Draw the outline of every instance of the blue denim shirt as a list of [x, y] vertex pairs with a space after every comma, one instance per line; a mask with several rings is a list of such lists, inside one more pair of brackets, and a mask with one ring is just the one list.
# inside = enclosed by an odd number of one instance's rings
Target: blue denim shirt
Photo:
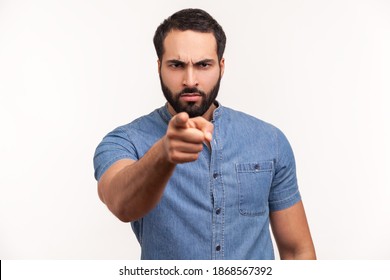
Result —
[[[273, 126], [246, 114], [219, 105], [213, 115], [214, 131], [210, 149], [205, 145], [197, 161], [177, 165], [175, 170], [165, 189], [161, 200], [155, 208], [144, 217], [130, 224], [141, 246], [141, 259], [274, 259], [274, 254], [269, 225], [269, 212], [288, 208], [301, 200], [297, 184], [295, 162], [291, 147], [282, 132]], [[168, 123], [171, 117], [165, 106], [126, 125], [119, 127], [108, 134], [97, 147], [94, 158], [95, 177], [98, 181], [103, 173], [117, 160], [126, 158], [138, 160], [150, 149], [152, 145], [166, 133]]]

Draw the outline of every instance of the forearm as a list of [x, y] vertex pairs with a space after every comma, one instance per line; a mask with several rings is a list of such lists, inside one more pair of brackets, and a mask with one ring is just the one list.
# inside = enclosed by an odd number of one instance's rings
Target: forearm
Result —
[[291, 250], [287, 250], [279, 249], [280, 259], [283, 260], [316, 260], [316, 256], [314, 248], [314, 246], [309, 246], [305, 248]]
[[142, 217], [154, 208], [160, 200], [166, 185], [175, 168], [175, 164], [168, 161], [164, 153], [162, 140], [159, 140], [142, 158], [133, 164], [125, 167], [114, 176], [111, 180], [104, 196], [104, 201], [110, 210], [121, 220], [125, 222], [132, 221]]

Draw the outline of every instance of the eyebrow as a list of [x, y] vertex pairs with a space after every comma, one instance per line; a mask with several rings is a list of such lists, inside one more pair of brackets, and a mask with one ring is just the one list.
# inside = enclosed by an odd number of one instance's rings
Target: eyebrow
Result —
[[194, 64], [196, 65], [200, 65], [206, 63], [214, 63], [214, 59], [206, 59], [199, 61]]
[[[189, 64], [185, 62], [177, 59], [173, 59], [171, 60], [167, 60], [166, 63], [171, 64], [169, 63], [184, 65]], [[196, 65], [200, 65], [206, 63], [213, 63], [216, 61], [213, 59], [204, 59], [194, 63]]]
[[166, 63], [169, 64], [176, 64], [185, 65], [186, 63], [182, 61], [175, 59], [171, 59], [173, 60], [167, 60]]

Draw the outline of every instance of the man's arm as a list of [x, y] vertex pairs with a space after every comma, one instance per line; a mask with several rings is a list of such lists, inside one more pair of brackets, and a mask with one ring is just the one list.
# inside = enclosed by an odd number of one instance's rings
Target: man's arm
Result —
[[308, 225], [302, 201], [301, 201], [290, 207], [283, 210], [271, 212], [270, 215], [270, 220], [273, 233], [279, 250], [280, 258], [283, 259], [302, 259], [307, 260], [312, 259], [316, 259], [315, 251]]
[[213, 128], [212, 124], [201, 117], [189, 119], [188, 114], [184, 113], [180, 113], [173, 117], [170, 122], [165, 136], [155, 143], [147, 153], [138, 161], [123, 159], [116, 162], [103, 174], [98, 183], [98, 191], [100, 199], [105, 203], [112, 213], [125, 222], [136, 220], [144, 216], [155, 207], [161, 198], [166, 185], [169, 179], [173, 174], [176, 164], [194, 161], [198, 158], [198, 154], [203, 148], [203, 141], [211, 141], [211, 137]]

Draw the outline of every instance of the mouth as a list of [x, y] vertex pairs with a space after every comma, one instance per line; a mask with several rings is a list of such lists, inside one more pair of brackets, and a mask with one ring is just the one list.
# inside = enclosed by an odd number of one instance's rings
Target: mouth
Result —
[[194, 92], [196, 93], [184, 93], [180, 95], [180, 99], [187, 102], [195, 102], [201, 99], [202, 95], [200, 93]]

